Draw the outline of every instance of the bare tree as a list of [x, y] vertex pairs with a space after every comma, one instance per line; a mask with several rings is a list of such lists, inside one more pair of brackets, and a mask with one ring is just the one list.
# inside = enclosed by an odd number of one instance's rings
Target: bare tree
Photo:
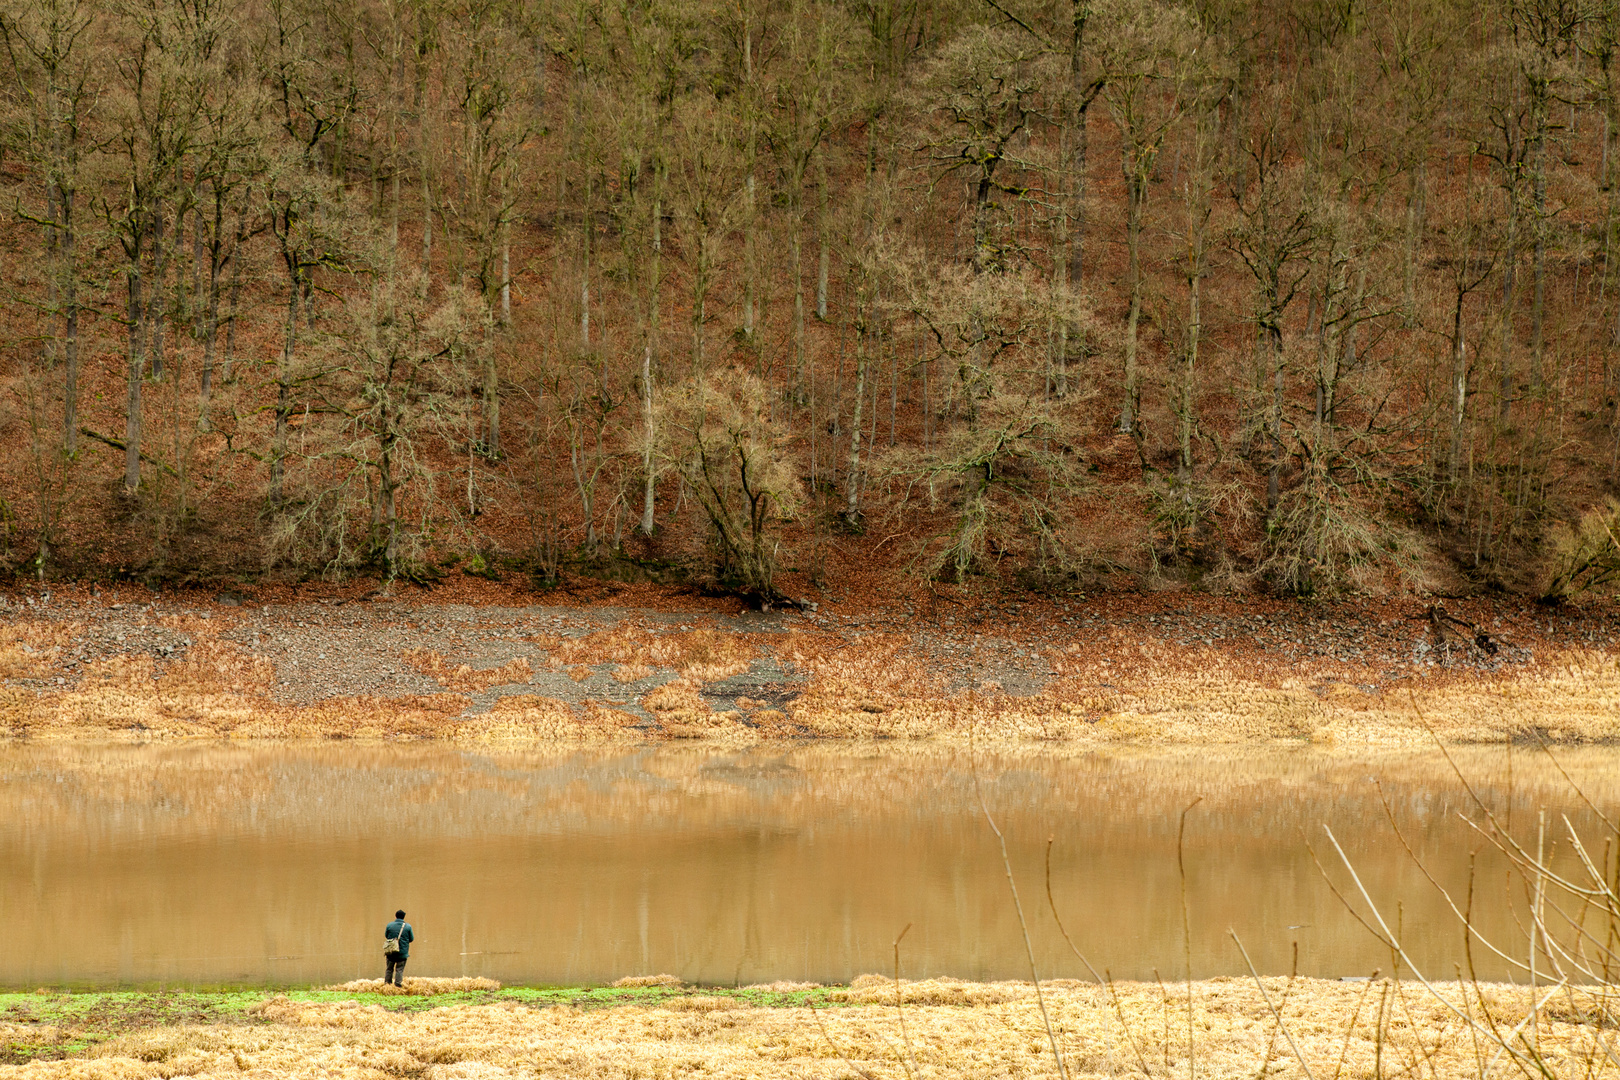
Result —
[[1255, 110], [1251, 130], [1243, 134], [1241, 164], [1234, 172], [1232, 198], [1237, 217], [1227, 242], [1251, 275], [1256, 291], [1254, 317], [1263, 360], [1261, 393], [1269, 397], [1264, 420], [1269, 461], [1266, 497], [1268, 515], [1277, 507], [1284, 454], [1282, 435], [1287, 358], [1284, 345], [1284, 318], [1312, 269], [1305, 257], [1317, 242], [1318, 224], [1314, 218], [1302, 167], [1293, 162], [1286, 118], [1289, 91], [1286, 85], [1273, 86]]
[[159, 344], [165, 252], [162, 238], [163, 202], [175, 192], [178, 170], [197, 134], [200, 97], [181, 31], [184, 14], [157, 0], [137, 0], [119, 9], [116, 33], [119, 39], [116, 92], [107, 98], [112, 131], [108, 145], [122, 182], [99, 193], [98, 208], [121, 249], [126, 290], [126, 400], [124, 442], [125, 462], [123, 490], [133, 496], [140, 486], [143, 418], [142, 391], [149, 361]]
[[1183, 8], [1153, 0], [1115, 0], [1106, 7], [1107, 30], [1100, 60], [1104, 83], [1103, 96], [1121, 134], [1121, 167], [1125, 191], [1128, 308], [1124, 340], [1123, 398], [1118, 430], [1139, 438], [1140, 386], [1138, 343], [1144, 284], [1141, 253], [1145, 210], [1160, 151], [1168, 134], [1179, 120], [1185, 105], [1184, 93], [1201, 45], [1195, 24]]
[[[41, 228], [45, 295], [33, 299], [47, 325], [38, 390], [30, 394], [39, 521], [34, 562], [35, 573], [43, 578], [52, 556], [68, 471], [78, 451], [79, 340], [81, 267], [80, 190], [86, 180], [83, 162], [94, 100], [94, 11], [81, 0], [47, 0], [39, 4], [11, 4], [0, 10], [0, 29], [10, 58], [18, 109], [17, 135], [24, 160], [37, 170], [43, 182], [44, 205], [26, 210], [19, 204], [18, 213]], [[40, 410], [55, 399], [54, 384], [60, 379], [60, 429], [46, 421]]]
[[384, 276], [356, 292], [336, 317], [336, 332], [312, 346], [321, 354], [304, 383], [311, 401], [319, 406], [313, 421], [320, 429], [316, 446], [272, 525], [274, 550], [302, 561], [316, 561], [330, 574], [339, 575], [367, 565], [377, 567], [388, 580], [419, 575], [436, 531], [460, 521], [454, 498], [434, 463], [435, 456], [467, 442], [473, 422], [470, 397], [472, 357], [492, 330], [489, 312], [478, 293], [452, 287], [441, 302], [430, 299], [427, 276], [418, 269], [397, 277]]

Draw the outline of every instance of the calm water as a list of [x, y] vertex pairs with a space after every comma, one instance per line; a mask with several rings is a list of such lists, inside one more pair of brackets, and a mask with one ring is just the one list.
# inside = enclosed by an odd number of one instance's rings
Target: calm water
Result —
[[[869, 755], [827, 746], [733, 752], [681, 747], [534, 753], [473, 752], [437, 746], [320, 745], [111, 747], [12, 745], [0, 749], [0, 985], [248, 983], [318, 983], [381, 975], [380, 927], [404, 906], [419, 935], [408, 970], [415, 975], [486, 975], [511, 983], [583, 983], [664, 971], [698, 982], [833, 981], [892, 967], [894, 937], [910, 923], [901, 956], [906, 976], [1027, 977], [1027, 964], [997, 845], [974, 796], [974, 763], [966, 754], [898, 748]], [[1335, 976], [1389, 971], [1390, 959], [1325, 886], [1306, 845], [1327, 856], [1323, 824], [1332, 827], [1393, 922], [1397, 908], [1415, 957], [1432, 975], [1450, 977], [1463, 952], [1459, 926], [1396, 839], [1372, 779], [1379, 779], [1396, 821], [1439, 880], [1463, 893], [1476, 852], [1475, 906], [1486, 928], [1522, 953], [1511, 906], [1524, 904], [1501, 859], [1461, 818], [1483, 816], [1441, 757], [1426, 754], [1361, 759], [1307, 752], [977, 757], [984, 800], [1004, 830], [1043, 976], [1085, 976], [1056, 931], [1043, 884], [1048, 836], [1056, 906], [1082, 951], [1117, 978], [1181, 977], [1184, 967], [1176, 844], [1179, 813], [1187, 804], [1186, 879], [1196, 977], [1244, 971], [1227, 929], [1236, 929], [1262, 972], [1286, 973], [1296, 942], [1301, 973]], [[1538, 808], [1567, 814], [1590, 837], [1595, 818], [1537, 750], [1459, 755], [1476, 793], [1522, 835], [1534, 838]], [[1563, 753], [1564, 766], [1606, 813], [1620, 805], [1620, 751]]]

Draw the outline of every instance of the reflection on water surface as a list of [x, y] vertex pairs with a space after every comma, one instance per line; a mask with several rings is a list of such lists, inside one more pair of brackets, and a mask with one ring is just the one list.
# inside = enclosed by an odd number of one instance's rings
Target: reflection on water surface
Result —
[[[909, 923], [902, 959], [908, 976], [1027, 977], [1027, 964], [995, 841], [975, 801], [971, 758], [957, 751], [817, 746], [729, 751], [697, 747], [521, 752], [324, 744], [115, 747], [12, 745], [0, 749], [0, 985], [115, 983], [315, 983], [381, 975], [380, 928], [396, 907], [407, 908], [418, 935], [408, 970], [415, 975], [486, 975], [511, 983], [581, 983], [662, 971], [696, 982], [837, 981], [892, 966], [892, 940]], [[1523, 904], [1490, 846], [1461, 819], [1483, 817], [1440, 755], [1359, 758], [1308, 752], [1058, 756], [981, 753], [976, 763], [985, 799], [1006, 834], [1043, 975], [1084, 977], [1048, 912], [1042, 875], [1050, 836], [1052, 889], [1068, 929], [1093, 963], [1120, 978], [1180, 977], [1184, 966], [1175, 832], [1182, 807], [1203, 796], [1188, 818], [1186, 858], [1194, 975], [1238, 974], [1244, 967], [1226, 931], [1235, 928], [1262, 972], [1286, 973], [1296, 941], [1301, 973], [1335, 976], [1389, 969], [1390, 960], [1325, 887], [1305, 845], [1325, 855], [1322, 826], [1329, 824], [1392, 919], [1398, 907], [1417, 962], [1445, 978], [1463, 958], [1460, 928], [1398, 843], [1373, 781], [1377, 778], [1395, 821], [1441, 882], [1463, 894], [1471, 854], [1478, 852], [1475, 903], [1487, 928], [1517, 943], [1510, 903]], [[1533, 836], [1538, 808], [1565, 814], [1589, 836], [1596, 819], [1539, 751], [1488, 749], [1457, 755], [1478, 795], [1519, 833]], [[1612, 815], [1620, 788], [1620, 752], [1560, 752], [1560, 761], [1598, 806]]]

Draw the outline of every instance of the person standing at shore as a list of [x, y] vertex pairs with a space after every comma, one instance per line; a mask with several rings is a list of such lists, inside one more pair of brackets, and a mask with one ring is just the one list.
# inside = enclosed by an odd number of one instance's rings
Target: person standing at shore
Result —
[[398, 910], [394, 919], [385, 926], [385, 948], [384, 953], [386, 961], [384, 984], [403, 985], [403, 972], [408, 958], [410, 945], [414, 939], [414, 933], [410, 924], [405, 921], [405, 910]]

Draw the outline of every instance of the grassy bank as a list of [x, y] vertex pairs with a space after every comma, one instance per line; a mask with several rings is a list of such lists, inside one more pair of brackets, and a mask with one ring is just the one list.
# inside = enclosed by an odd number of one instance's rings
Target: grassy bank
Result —
[[[1069, 981], [1044, 984], [1040, 1002], [1028, 983], [906, 982], [867, 975], [843, 988], [785, 984], [732, 989], [657, 985], [572, 988], [447, 989], [444, 993], [388, 994], [340, 990], [0, 995], [0, 1076], [153, 1078], [230, 1076], [469, 1077], [764, 1077], [1037, 1076], [1058, 1074], [1040, 1007], [1044, 1004], [1068, 1075], [1229, 1078], [1309, 1074], [1317, 1080], [1404, 1076], [1440, 1078], [1518, 1074], [1516, 1055], [1533, 1055], [1555, 1076], [1597, 1076], [1610, 1066], [1614, 1023], [1600, 1020], [1609, 1003], [1581, 989], [1534, 995], [1525, 987], [1437, 984], [1433, 993], [1411, 982], [1215, 979], [1186, 984], [1123, 983], [1107, 988]], [[1493, 1023], [1518, 1049], [1502, 1055], [1479, 1033]]]

